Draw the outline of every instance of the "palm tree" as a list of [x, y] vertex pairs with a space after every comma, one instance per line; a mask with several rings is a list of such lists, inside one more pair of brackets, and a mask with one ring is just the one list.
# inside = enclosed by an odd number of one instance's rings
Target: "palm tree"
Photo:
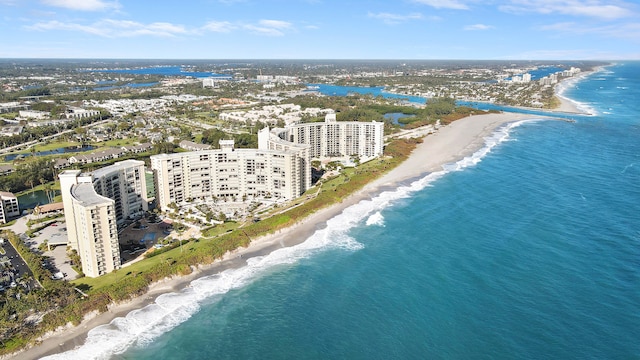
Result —
[[49, 203], [52, 203], [55, 193], [52, 188], [52, 184], [48, 183], [44, 186], [44, 189]]

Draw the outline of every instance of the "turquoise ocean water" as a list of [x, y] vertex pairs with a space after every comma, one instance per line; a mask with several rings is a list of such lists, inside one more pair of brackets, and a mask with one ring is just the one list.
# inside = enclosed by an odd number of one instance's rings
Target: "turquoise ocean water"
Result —
[[195, 281], [183, 292], [163, 295], [152, 305], [91, 331], [84, 347], [51, 358], [182, 359], [640, 359], [640, 117], [640, 62], [613, 65], [580, 81], [565, 84], [563, 94], [593, 112], [594, 116], [572, 116], [576, 122], [534, 120], [512, 124], [495, 132], [481, 151], [440, 171], [351, 207], [300, 245], [249, 260], [249, 266]]

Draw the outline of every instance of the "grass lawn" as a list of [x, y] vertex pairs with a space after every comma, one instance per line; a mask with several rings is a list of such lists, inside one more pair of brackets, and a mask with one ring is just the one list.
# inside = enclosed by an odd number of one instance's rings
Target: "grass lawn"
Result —
[[77, 142], [59, 141], [50, 142], [45, 144], [37, 144], [29, 149], [17, 152], [10, 153], [12, 154], [30, 154], [34, 147], [36, 152], [40, 152], [52, 150], [63, 147], [72, 147], [81, 145]]
[[240, 224], [236, 222], [225, 222], [225, 223], [204, 229], [202, 232], [203, 237], [207, 238], [211, 238], [223, 234], [240, 227]]
[[90, 144], [95, 147], [97, 148], [93, 150], [91, 151], [98, 151], [104, 148], [127, 146], [136, 144], [138, 142], [137, 140], [132, 138], [131, 139], [127, 138], [129, 139], [118, 139], [110, 140], [102, 142], [94, 142]]
[[169, 265], [183, 253], [196, 251], [207, 247], [210, 242], [216, 241], [214, 238], [207, 240], [189, 241], [183, 240], [182, 245], [156, 256], [150, 257], [129, 266], [124, 267], [118, 270], [101, 276], [96, 278], [85, 277], [70, 281], [73, 284], [90, 293], [124, 280], [128, 278], [132, 278], [145, 273], [157, 266], [164, 264]]
[[161, 263], [166, 261], [165, 254], [168, 254], [177, 249], [173, 249], [167, 253], [141, 261], [113, 272], [101, 276], [96, 278], [85, 277], [71, 281], [71, 283], [89, 292], [98, 290], [107, 286], [111, 285], [117, 281], [121, 281], [125, 278], [135, 276], [140, 273], [144, 272]]

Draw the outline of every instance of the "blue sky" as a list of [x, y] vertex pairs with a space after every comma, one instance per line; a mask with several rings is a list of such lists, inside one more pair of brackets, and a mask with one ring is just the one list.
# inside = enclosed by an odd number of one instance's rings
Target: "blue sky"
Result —
[[161, 59], [515, 59], [533, 60], [543, 59], [640, 59], [640, 2], [633, 0], [358, 0], [96, 0], [0, 0], [0, 58], [138, 58]]

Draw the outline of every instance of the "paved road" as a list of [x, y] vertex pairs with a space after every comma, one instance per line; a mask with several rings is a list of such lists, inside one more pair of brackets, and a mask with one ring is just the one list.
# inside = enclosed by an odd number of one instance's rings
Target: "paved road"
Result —
[[[36, 218], [37, 215], [30, 214], [17, 219], [16, 222], [7, 228], [20, 236], [23, 240], [33, 250], [37, 249], [46, 239], [52, 243], [57, 243], [66, 242], [67, 237], [66, 226], [64, 222], [64, 218], [59, 218], [50, 222], [56, 224], [56, 226], [49, 226], [38, 232], [34, 238], [30, 238], [24, 234], [27, 229], [26, 222], [31, 218]], [[66, 251], [66, 246], [57, 246], [49, 250], [44, 252], [43, 255], [51, 257], [54, 267], [58, 270], [68, 275], [67, 279], [75, 279], [77, 275], [76, 271], [71, 267]]]
[[[28, 275], [32, 277], [33, 274], [23, 259], [7, 239], [2, 246], [6, 254], [0, 257], [4, 257], [5, 256], [9, 259], [14, 276], [14, 279], [17, 279], [25, 275]], [[33, 288], [37, 283], [33, 282], [29, 285]]]
[[[17, 150], [26, 149], [30, 148], [32, 146], [42, 142], [46, 142], [48, 140], [54, 139], [65, 134], [71, 133], [75, 131], [75, 129], [67, 130], [35, 140], [4, 148], [0, 149], [0, 154], [10, 153]], [[96, 122], [84, 126], [94, 126], [106, 123], [112, 119], [109, 119]]]

